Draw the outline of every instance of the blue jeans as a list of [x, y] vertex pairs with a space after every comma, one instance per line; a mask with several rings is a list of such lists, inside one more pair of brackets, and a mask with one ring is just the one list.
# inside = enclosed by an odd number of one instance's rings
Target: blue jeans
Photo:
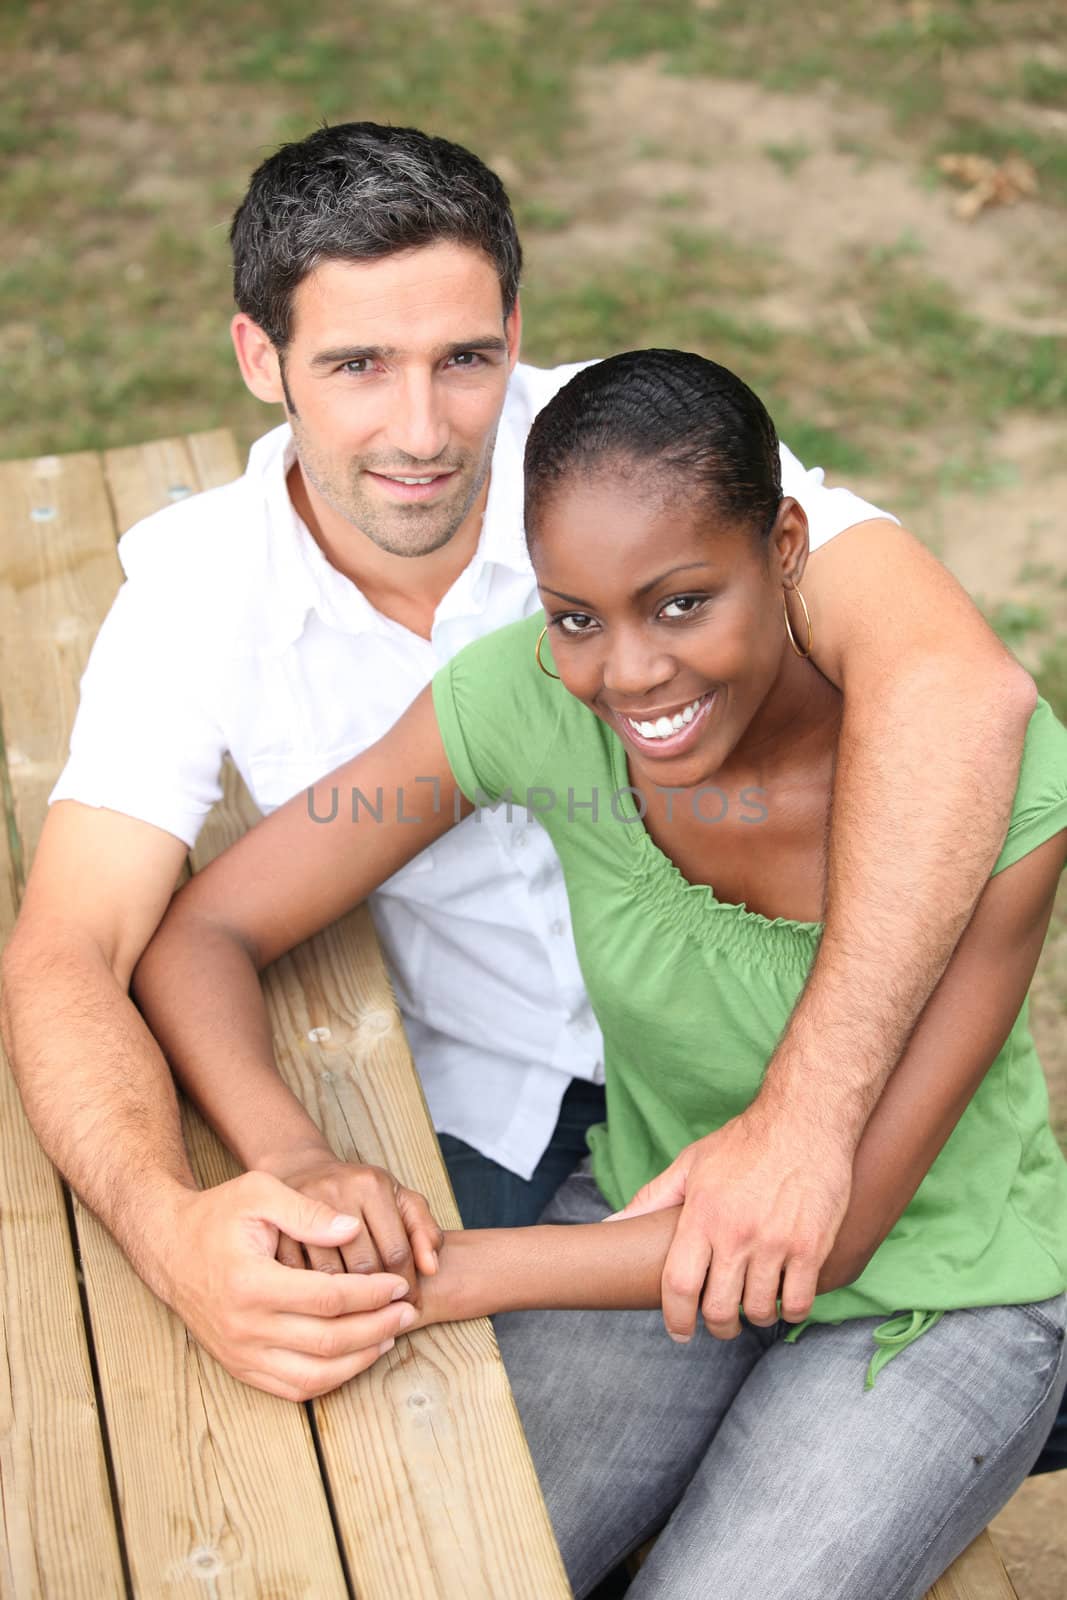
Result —
[[575, 1078], [566, 1091], [553, 1137], [531, 1179], [527, 1181], [485, 1156], [455, 1136], [442, 1132], [438, 1138], [463, 1223], [468, 1228], [533, 1226], [564, 1181], [588, 1153], [585, 1136], [589, 1127], [606, 1119], [604, 1087]]
[[[496, 1318], [497, 1336], [575, 1596], [582, 1600], [622, 1556], [667, 1524], [628, 1593], [635, 1600], [874, 1600], [920, 1600], [937, 1577], [1007, 1501], [1031, 1467], [1048, 1433], [1067, 1383], [1064, 1336], [1067, 1294], [1041, 1304], [953, 1311], [882, 1369], [872, 1390], [863, 1389], [878, 1318], [809, 1327], [795, 1344], [784, 1343], [788, 1324], [762, 1329], [747, 1324], [732, 1342], [715, 1341], [701, 1329], [688, 1347], [670, 1342], [658, 1312], [521, 1312]], [[544, 1215], [545, 1222], [593, 1222], [611, 1210], [584, 1169], [568, 1179]]]

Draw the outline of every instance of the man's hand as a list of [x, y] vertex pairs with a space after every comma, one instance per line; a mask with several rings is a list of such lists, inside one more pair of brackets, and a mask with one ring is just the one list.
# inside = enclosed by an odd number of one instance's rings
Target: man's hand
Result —
[[694, 1333], [698, 1302], [710, 1334], [729, 1339], [740, 1333], [739, 1304], [750, 1322], [767, 1326], [776, 1321], [780, 1296], [782, 1318], [799, 1323], [810, 1313], [820, 1269], [830, 1252], [848, 1206], [851, 1184], [851, 1153], [820, 1130], [800, 1128], [771, 1117], [757, 1102], [723, 1127], [688, 1146], [663, 1173], [642, 1188], [617, 1217], [629, 1218], [680, 1205], [684, 1207], [663, 1270], [662, 1301], [665, 1326], [673, 1339], [687, 1341]]
[[281, 1234], [310, 1248], [344, 1249], [360, 1230], [358, 1220], [296, 1193], [266, 1173], [250, 1173], [205, 1191], [183, 1190], [167, 1219], [171, 1242], [165, 1252], [166, 1299], [197, 1339], [234, 1377], [287, 1400], [304, 1401], [329, 1392], [372, 1365], [418, 1317], [413, 1305], [398, 1303], [409, 1292], [406, 1278], [393, 1274], [356, 1275], [290, 1271], [275, 1259]]
[[399, 1184], [387, 1171], [375, 1166], [349, 1164], [337, 1159], [326, 1145], [291, 1154], [284, 1162], [270, 1161], [270, 1172], [290, 1189], [356, 1219], [360, 1229], [344, 1244], [305, 1242], [304, 1247], [285, 1231], [278, 1237], [277, 1260], [288, 1267], [305, 1268], [305, 1253], [312, 1268], [320, 1272], [370, 1274], [388, 1272], [404, 1277], [412, 1294], [416, 1288], [416, 1273], [431, 1277], [436, 1272], [443, 1235], [422, 1195]]

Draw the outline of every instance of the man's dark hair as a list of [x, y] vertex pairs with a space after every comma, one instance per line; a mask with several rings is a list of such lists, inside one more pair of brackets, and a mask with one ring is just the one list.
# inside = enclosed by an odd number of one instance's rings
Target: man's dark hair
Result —
[[782, 495], [779, 447], [775, 426], [762, 403], [743, 381], [727, 369], [694, 353], [652, 349], [620, 354], [586, 368], [569, 381], [539, 413], [528, 436], [525, 453], [526, 528], [529, 537], [536, 532], [537, 513], [569, 473], [591, 473], [607, 466], [648, 467], [648, 483], [658, 488], [679, 488], [703, 501], [711, 513], [764, 539], [770, 534]]
[[499, 178], [465, 148], [414, 129], [354, 122], [318, 129], [304, 140], [284, 145], [255, 170], [243, 202], [234, 215], [230, 236], [234, 265], [234, 296], [239, 309], [255, 320], [279, 350], [286, 348], [292, 333], [292, 298], [297, 285], [322, 261], [333, 260], [368, 261], [446, 240], [482, 250], [498, 271], [505, 317], [515, 305], [521, 269], [521, 250], [508, 196]]

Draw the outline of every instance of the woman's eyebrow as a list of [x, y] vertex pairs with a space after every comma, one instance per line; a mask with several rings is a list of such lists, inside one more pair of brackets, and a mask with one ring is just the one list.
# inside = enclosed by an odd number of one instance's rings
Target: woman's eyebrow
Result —
[[708, 568], [709, 562], [682, 564], [666, 571], [634, 591], [634, 598], [641, 598], [655, 588], [666, 579], [680, 572]]
[[[641, 598], [668, 578], [680, 572], [707, 568], [710, 563], [702, 562], [679, 565], [666, 571], [634, 591], [633, 598]], [[574, 596], [553, 589], [544, 583], [539, 586], [546, 592], [578, 606], [590, 607], [591, 603]]]

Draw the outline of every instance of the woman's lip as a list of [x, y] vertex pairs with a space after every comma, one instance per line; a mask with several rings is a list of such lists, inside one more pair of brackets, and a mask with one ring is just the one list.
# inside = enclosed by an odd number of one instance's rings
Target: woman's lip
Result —
[[[644, 737], [635, 729], [627, 716], [617, 711], [612, 713], [619, 725], [625, 739], [644, 754], [665, 757], [683, 753], [695, 739], [706, 720], [717, 698], [717, 691], [709, 691], [689, 724], [683, 725], [682, 729], [669, 737], [650, 739]], [[643, 718], [639, 720], [653, 720], [650, 718]]]

